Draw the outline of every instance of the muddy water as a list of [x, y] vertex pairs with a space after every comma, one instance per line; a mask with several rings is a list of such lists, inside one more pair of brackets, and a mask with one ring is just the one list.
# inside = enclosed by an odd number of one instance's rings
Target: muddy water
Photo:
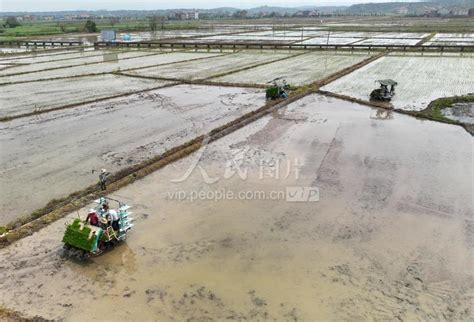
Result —
[[454, 120], [468, 124], [474, 124], [474, 103], [472, 102], [470, 103], [457, 103], [453, 104], [450, 108], [445, 108], [440, 111], [446, 117], [450, 119]]
[[[473, 139], [459, 127], [425, 121], [320, 96], [310, 96], [209, 145], [201, 154], [198, 166], [184, 182], [178, 182], [201, 153], [196, 153], [117, 192], [114, 197], [128, 200], [135, 205], [136, 226], [126, 244], [88, 263], [83, 264], [64, 260], [58, 255], [63, 224], [62, 220], [0, 252], [0, 286], [2, 290], [1, 305], [33, 315], [77, 321], [128, 320], [287, 320], [291, 321], [344, 320], [472, 320], [472, 250], [474, 246], [472, 190], [472, 155]], [[272, 199], [176, 200], [172, 192], [217, 191], [260, 191], [269, 194], [294, 186], [315, 186], [320, 188], [320, 200], [312, 202], [290, 202]], [[238, 167], [248, 171], [245, 179], [224, 173]], [[205, 180], [220, 179], [214, 183], [206, 183], [200, 169], [207, 175]]]
[[98, 181], [98, 174], [91, 171], [105, 168], [111, 172], [136, 164], [196, 137], [264, 105], [264, 93], [260, 90], [225, 87], [213, 87], [180, 85], [91, 104], [82, 105], [79, 107], [16, 120], [1, 124], [0, 129], [0, 147], [2, 151], [0, 159], [0, 224], [4, 224], [18, 217], [23, 216], [44, 205], [53, 198], [62, 197]]

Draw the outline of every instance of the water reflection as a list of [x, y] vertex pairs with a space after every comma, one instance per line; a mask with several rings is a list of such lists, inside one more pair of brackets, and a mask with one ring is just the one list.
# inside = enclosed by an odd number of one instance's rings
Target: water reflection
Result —
[[373, 109], [370, 116], [371, 119], [386, 120], [393, 119], [393, 113], [391, 110], [377, 109]]

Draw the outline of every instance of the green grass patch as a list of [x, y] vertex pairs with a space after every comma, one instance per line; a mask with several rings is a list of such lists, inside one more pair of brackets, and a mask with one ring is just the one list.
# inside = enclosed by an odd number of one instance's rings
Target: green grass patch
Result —
[[[16, 40], [17, 37], [31, 37], [53, 35], [58, 35], [72, 33], [87, 32], [85, 28], [85, 21], [57, 21], [53, 22], [36, 22], [22, 23], [22, 25], [12, 28], [8, 28], [0, 27], [0, 39], [5, 40]], [[149, 21], [145, 19], [140, 20], [133, 20], [121, 21], [113, 24], [108, 20], [95, 20], [98, 31], [105, 29], [114, 29], [119, 32], [151, 31]], [[158, 24], [158, 30], [190, 30], [197, 29], [202, 27], [202, 23], [198, 21], [167, 21], [162, 26]]]
[[7, 232], [7, 228], [4, 226], [0, 226], [0, 235], [1, 235]]
[[2, 28], [0, 31], [0, 35], [3, 37], [14, 37], [31, 36], [48, 35], [61, 34], [62, 31], [58, 24], [52, 23], [48, 23], [46, 24], [27, 24], [15, 27], [16, 28]]
[[75, 219], [73, 223], [67, 226], [67, 228], [63, 238], [63, 242], [69, 245], [88, 251], [93, 251], [97, 241], [100, 236], [92, 236], [89, 240], [89, 237], [91, 230], [87, 225], [82, 226], [80, 219]]

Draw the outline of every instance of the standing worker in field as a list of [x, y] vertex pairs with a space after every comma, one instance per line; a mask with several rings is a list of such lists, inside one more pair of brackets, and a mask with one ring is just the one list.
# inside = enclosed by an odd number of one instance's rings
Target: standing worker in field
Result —
[[99, 177], [100, 186], [102, 191], [105, 191], [107, 189], [106, 185], [106, 181], [108, 176], [112, 174], [108, 172], [107, 173], [106, 169], [102, 169], [100, 174]]

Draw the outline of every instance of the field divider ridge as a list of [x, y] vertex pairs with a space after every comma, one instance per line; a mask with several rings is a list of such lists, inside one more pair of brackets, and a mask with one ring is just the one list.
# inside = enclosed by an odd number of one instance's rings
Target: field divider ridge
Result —
[[420, 46], [421, 46], [425, 43], [430, 41], [437, 33], [435, 32], [430, 33], [428, 36], [427, 36], [423, 38], [415, 45]]

